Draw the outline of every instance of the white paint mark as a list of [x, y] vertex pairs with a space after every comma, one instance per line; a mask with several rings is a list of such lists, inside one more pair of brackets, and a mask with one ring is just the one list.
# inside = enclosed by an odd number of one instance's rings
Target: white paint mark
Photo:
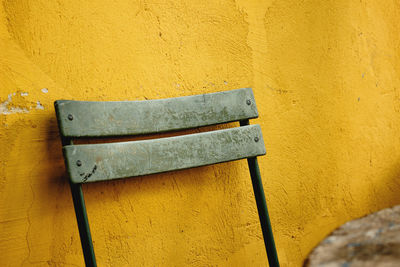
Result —
[[42, 105], [41, 105], [40, 101], [37, 101], [36, 109], [44, 110], [44, 106]]
[[7, 104], [11, 101], [11, 95], [12, 94], [8, 95], [8, 99], [5, 101], [0, 103], [0, 110], [1, 114], [9, 114], [5, 112], [8, 112]]
[[0, 103], [0, 114], [6, 115], [18, 113], [27, 113], [29, 112], [28, 109], [24, 108], [16, 107], [8, 107], [8, 104], [11, 103], [13, 94], [14, 96], [17, 93], [13, 93], [11, 94], [9, 94], [7, 100], [3, 102]]
[[48, 89], [46, 88], [44, 88], [40, 90], [44, 93], [48, 93]]
[[226, 81], [224, 81], [224, 84], [227, 85], [229, 83]]
[[21, 92], [21, 96], [28, 96], [28, 92]]

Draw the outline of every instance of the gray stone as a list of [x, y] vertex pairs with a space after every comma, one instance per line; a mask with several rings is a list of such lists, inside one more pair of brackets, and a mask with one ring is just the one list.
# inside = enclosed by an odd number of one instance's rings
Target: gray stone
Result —
[[314, 249], [310, 254], [304, 265], [307, 267], [362, 267], [376, 266], [389, 267], [400, 266], [400, 205], [392, 208], [388, 208], [358, 219], [346, 223], [333, 232]]

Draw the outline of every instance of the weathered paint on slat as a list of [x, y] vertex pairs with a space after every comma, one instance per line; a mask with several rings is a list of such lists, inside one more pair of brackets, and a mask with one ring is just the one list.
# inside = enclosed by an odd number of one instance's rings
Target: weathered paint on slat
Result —
[[229, 122], [258, 117], [258, 114], [253, 93], [251, 88], [243, 88], [229, 91], [199, 95], [157, 100], [135, 101], [103, 102], [97, 102], [62, 100], [55, 101], [55, 105], [61, 134], [66, 137], [135, 135], [184, 129]]
[[68, 145], [63, 148], [69, 174], [73, 183], [80, 183], [136, 176], [195, 167], [257, 156], [265, 154], [265, 148], [261, 130], [259, 125], [246, 126], [209, 132], [165, 138], [141, 141], [135, 141], [119, 143], [76, 145]]

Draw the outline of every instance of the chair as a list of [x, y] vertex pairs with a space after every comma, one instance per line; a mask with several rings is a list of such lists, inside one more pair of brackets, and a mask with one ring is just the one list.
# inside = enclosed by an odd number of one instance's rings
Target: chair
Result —
[[[85, 183], [144, 175], [207, 165], [247, 158], [266, 249], [270, 266], [279, 266], [278, 260], [258, 165], [256, 157], [266, 153], [260, 125], [249, 125], [249, 119], [259, 117], [251, 87], [235, 90], [199, 95], [157, 100], [109, 102], [98, 102], [58, 100], [54, 103], [62, 142], [63, 150], [79, 231], [86, 266], [96, 266], [96, 262], [81, 184]], [[239, 121], [241, 127], [149, 140], [112, 143], [74, 145], [72, 140], [86, 137], [127, 136], [173, 131], [231, 122]]]

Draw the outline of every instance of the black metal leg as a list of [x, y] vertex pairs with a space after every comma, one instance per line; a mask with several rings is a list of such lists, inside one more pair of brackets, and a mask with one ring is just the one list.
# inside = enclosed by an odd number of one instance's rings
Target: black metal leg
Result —
[[256, 157], [247, 159], [249, 167], [253, 188], [257, 206], [260, 222], [267, 254], [269, 265], [271, 267], [279, 267], [279, 263], [276, 249], [271, 225], [270, 221], [266, 202], [262, 183], [258, 163]]
[[97, 266], [96, 262], [90, 230], [88, 222], [88, 219], [85, 206], [81, 184], [74, 184], [70, 182], [70, 186], [76, 215], [79, 231], [81, 242], [85, 263], [87, 267], [95, 267]]
[[[258, 162], [256, 157], [252, 157], [247, 159], [251, 177], [257, 207], [261, 226], [266, 250], [269, 264], [270, 267], [279, 267], [279, 263], [271, 225], [268, 212], [267, 206], [262, 183]], [[249, 120], [240, 120], [240, 126], [244, 126], [249, 125]]]

